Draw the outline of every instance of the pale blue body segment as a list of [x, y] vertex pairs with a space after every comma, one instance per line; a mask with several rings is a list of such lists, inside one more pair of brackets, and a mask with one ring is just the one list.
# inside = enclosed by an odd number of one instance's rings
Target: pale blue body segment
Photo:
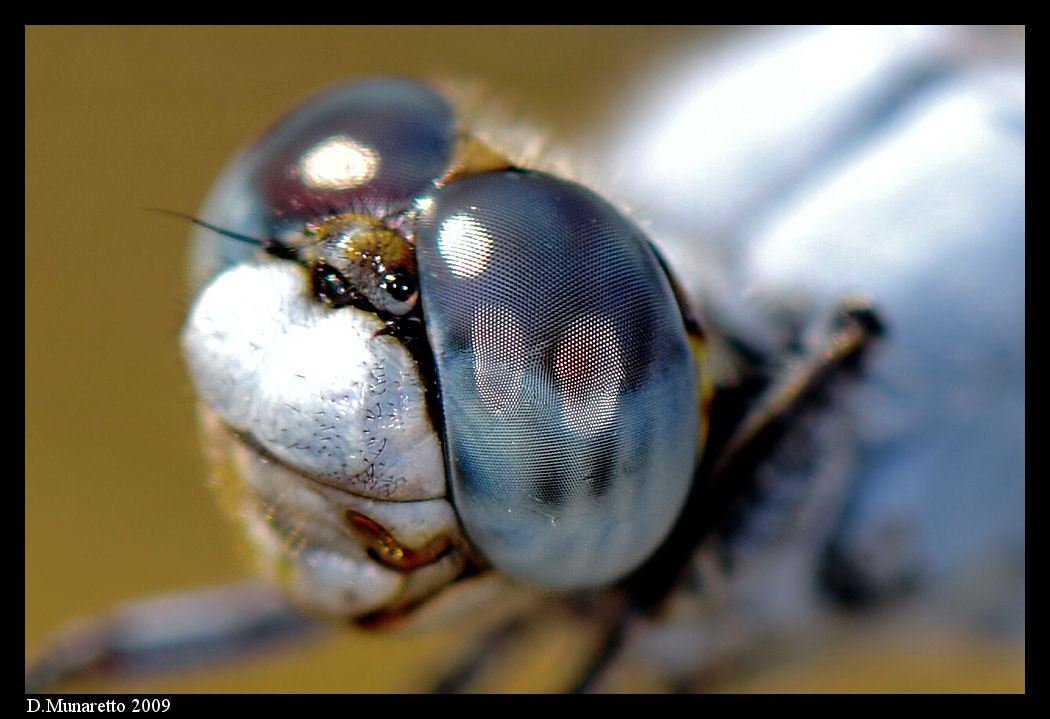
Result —
[[[828, 315], [845, 296], [871, 299], [886, 325], [885, 337], [870, 353], [857, 386], [836, 395], [824, 423], [837, 428], [818, 456], [843, 458], [835, 494], [814, 505], [817, 483], [802, 491], [772, 462], [762, 501], [747, 510], [731, 541], [742, 593], [734, 603], [757, 606], [751, 622], [774, 632], [816, 621], [831, 596], [847, 606], [870, 606], [903, 599], [932, 627], [972, 630], [998, 629], [1023, 639], [1025, 620], [1025, 80], [1023, 29], [916, 27], [790, 28], [744, 34], [734, 45], [680, 59], [674, 70], [637, 97], [638, 114], [612, 126], [609, 142], [622, 148], [605, 169], [621, 176], [621, 197], [647, 197], [646, 220], [693, 298], [731, 332], [774, 356], [790, 338], [789, 328]], [[770, 565], [795, 566], [795, 572], [770, 572]]]

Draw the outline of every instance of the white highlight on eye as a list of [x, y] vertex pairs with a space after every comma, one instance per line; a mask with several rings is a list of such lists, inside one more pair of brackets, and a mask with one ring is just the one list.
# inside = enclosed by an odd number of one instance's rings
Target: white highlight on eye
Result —
[[299, 170], [304, 184], [311, 189], [320, 190], [343, 190], [363, 185], [374, 177], [379, 167], [379, 156], [372, 148], [357, 141], [347, 135], [335, 135], [320, 142], [303, 155], [299, 164]]
[[621, 385], [624, 377], [623, 347], [615, 330], [607, 318], [599, 315], [583, 315], [575, 319], [560, 341], [555, 358], [555, 376], [563, 423], [570, 430], [580, 435], [593, 436], [606, 428], [617, 418]]
[[526, 367], [527, 355], [524, 333], [514, 313], [506, 307], [493, 304], [481, 304], [475, 310], [471, 325], [471, 342], [474, 349], [474, 373], [477, 390], [486, 410], [495, 415], [505, 415], [515, 410], [521, 402]]
[[476, 277], [485, 271], [493, 244], [490, 234], [483, 226], [467, 214], [457, 214], [447, 218], [442, 222], [437, 243], [439, 252], [452, 273], [460, 277]]

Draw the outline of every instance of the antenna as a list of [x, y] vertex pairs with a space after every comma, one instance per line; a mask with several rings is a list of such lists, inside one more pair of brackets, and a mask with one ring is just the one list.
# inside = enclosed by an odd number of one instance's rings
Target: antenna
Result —
[[162, 208], [148, 207], [144, 209], [185, 219], [199, 226], [210, 230], [229, 238], [259, 247], [269, 252], [272, 246], [277, 243], [271, 240], [263, 240], [229, 230], [207, 222], [187, 213]]

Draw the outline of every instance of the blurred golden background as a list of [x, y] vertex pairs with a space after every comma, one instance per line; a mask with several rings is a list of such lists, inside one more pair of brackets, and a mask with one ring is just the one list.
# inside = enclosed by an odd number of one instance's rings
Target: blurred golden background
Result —
[[[591, 126], [617, 107], [623, 89], [683, 50], [717, 35], [707, 28], [493, 28], [489, 27], [179, 28], [26, 27], [25, 32], [25, 382], [25, 639], [27, 651], [64, 620], [101, 611], [121, 600], [243, 577], [229, 528], [204, 483], [194, 424], [194, 399], [179, 356], [177, 338], [188, 301], [182, 286], [189, 224], [142, 209], [150, 206], [195, 213], [211, 184], [233, 153], [306, 95], [337, 81], [380, 73], [481, 81], [565, 145], [584, 140]], [[156, 691], [228, 692], [409, 691], [425, 688], [418, 678], [430, 674], [457, 642], [448, 632], [424, 639], [351, 633], [241, 667], [145, 685]], [[839, 683], [840, 660], [826, 667], [736, 686], [745, 690], [918, 688], [891, 682]], [[987, 687], [949, 671], [947, 683], [926, 688], [1024, 688], [1024, 651], [993, 662], [977, 661], [993, 679]]]

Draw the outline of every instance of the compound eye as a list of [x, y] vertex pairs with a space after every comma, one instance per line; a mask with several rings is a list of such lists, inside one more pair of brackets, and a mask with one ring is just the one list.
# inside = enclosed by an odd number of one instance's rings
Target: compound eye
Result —
[[[383, 78], [339, 87], [322, 94], [289, 114], [244, 152], [224, 176], [201, 214], [212, 224], [251, 237], [284, 239], [302, 232], [304, 226], [337, 215], [354, 215], [378, 220], [410, 208], [420, 196], [432, 192], [434, 183], [447, 173], [459, 135], [452, 107], [440, 94], [418, 83], [394, 78]], [[198, 243], [194, 284], [201, 285], [225, 267], [251, 258], [257, 249], [207, 232], [206, 241]]]
[[417, 229], [417, 257], [423, 307], [443, 402], [447, 471], [457, 513], [471, 541], [497, 568], [531, 583], [560, 588], [597, 586], [617, 580], [639, 566], [664, 539], [684, 503], [697, 459], [700, 416], [695, 367], [682, 317], [669, 282], [644, 235], [605, 201], [581, 186], [536, 172], [502, 171], [467, 177], [437, 190]]
[[418, 83], [392, 79], [382, 79], [339, 88], [321, 96], [277, 126], [255, 150], [259, 160], [253, 181], [270, 217], [271, 229], [279, 233], [283, 225], [298, 226], [325, 216], [350, 212], [378, 218], [407, 208], [447, 170], [457, 135], [454, 116], [446, 99]]

